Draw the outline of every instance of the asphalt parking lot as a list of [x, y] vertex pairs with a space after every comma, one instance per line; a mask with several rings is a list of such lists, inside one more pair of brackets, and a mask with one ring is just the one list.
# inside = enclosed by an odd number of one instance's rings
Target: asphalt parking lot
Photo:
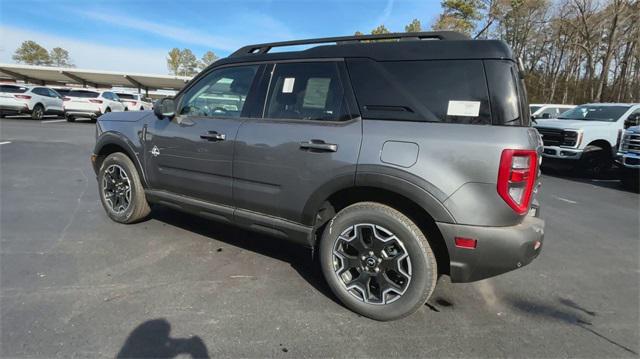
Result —
[[88, 159], [93, 145], [94, 125], [88, 122], [70, 123], [3, 118], [0, 122], [0, 317], [1, 357], [106, 357], [123, 356], [172, 357], [179, 354], [244, 357], [588, 357], [637, 357], [639, 352], [640, 292], [639, 195], [625, 190], [614, 180], [596, 181], [582, 178], [545, 175], [541, 196], [543, 216], [547, 222], [544, 250], [538, 259], [523, 269], [473, 284], [452, 284], [444, 277], [429, 303], [412, 316], [399, 321], [382, 323], [363, 318], [341, 306], [330, 292], [307, 250], [276, 239], [157, 207], [149, 221], [127, 226], [110, 222], [99, 204], [96, 181]]

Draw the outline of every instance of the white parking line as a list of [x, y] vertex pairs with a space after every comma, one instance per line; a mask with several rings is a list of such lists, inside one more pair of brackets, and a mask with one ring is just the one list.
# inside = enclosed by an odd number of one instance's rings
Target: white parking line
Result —
[[10, 141], [2, 141], [4, 142], [0, 142], [0, 145], [9, 144], [12, 142]]
[[572, 204], [577, 204], [578, 202], [564, 198], [557, 196], [554, 195], [553, 197], [559, 200]]
[[40, 122], [42, 123], [53, 123], [62, 122], [66, 122], [66, 119], [60, 119], [56, 120], [44, 120]]

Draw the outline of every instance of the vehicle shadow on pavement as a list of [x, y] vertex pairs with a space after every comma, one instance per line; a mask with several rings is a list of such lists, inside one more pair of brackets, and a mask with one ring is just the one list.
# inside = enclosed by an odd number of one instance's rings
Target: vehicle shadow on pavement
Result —
[[306, 281], [318, 291], [337, 304], [342, 305], [325, 282], [318, 260], [314, 258], [311, 250], [300, 245], [275, 237], [242, 229], [231, 225], [223, 224], [161, 206], [154, 206], [151, 218], [165, 223], [227, 244], [241, 249], [268, 256], [275, 259], [289, 263], [294, 270]]
[[[602, 334], [595, 329], [592, 321], [597, 317], [597, 313], [584, 308], [573, 301], [565, 298], [558, 298], [558, 304], [552, 303], [548, 303], [536, 300], [517, 297], [508, 297], [504, 299], [506, 303], [516, 310], [525, 314], [535, 316], [544, 319], [549, 319], [563, 322], [567, 324], [575, 326], [587, 331], [597, 336], [615, 346], [631, 354], [638, 355], [638, 352]], [[573, 310], [567, 310], [566, 307], [567, 307]], [[581, 314], [575, 313], [580, 311]], [[585, 313], [588, 317], [584, 317]]]
[[210, 358], [206, 345], [200, 337], [196, 336], [189, 338], [170, 338], [171, 325], [166, 319], [152, 319], [141, 324], [130, 333], [123, 346], [115, 357], [118, 358], [174, 358], [180, 355], [188, 355], [194, 358]]

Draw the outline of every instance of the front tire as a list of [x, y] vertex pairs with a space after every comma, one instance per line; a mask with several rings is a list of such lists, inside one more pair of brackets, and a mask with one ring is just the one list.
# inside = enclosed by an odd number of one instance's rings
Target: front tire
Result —
[[594, 146], [592, 149], [584, 154], [580, 164], [584, 173], [591, 176], [594, 178], [598, 178], [602, 177], [611, 169], [613, 162], [612, 156], [609, 151], [603, 148], [597, 147]]
[[44, 116], [44, 111], [45, 113], [44, 107], [40, 104], [38, 104], [34, 106], [34, 107], [31, 114], [31, 118], [34, 120], [42, 120], [42, 119]]
[[437, 263], [433, 252], [424, 234], [407, 216], [389, 206], [372, 202], [361, 202], [347, 207], [339, 212], [329, 223], [324, 230], [319, 247], [321, 268], [328, 285], [345, 306], [357, 313], [373, 319], [383, 321], [399, 319], [413, 313], [423, 305], [431, 295], [436, 285], [437, 277]]
[[98, 175], [99, 196], [103, 206], [109, 217], [116, 222], [125, 224], [134, 223], [143, 219], [150, 213], [150, 208], [145, 196], [144, 189], [141, 182], [140, 177], [131, 159], [125, 153], [117, 152], [108, 156], [101, 165]]
[[65, 113], [65, 115], [64, 116], [67, 122], [75, 122], [75, 117]]

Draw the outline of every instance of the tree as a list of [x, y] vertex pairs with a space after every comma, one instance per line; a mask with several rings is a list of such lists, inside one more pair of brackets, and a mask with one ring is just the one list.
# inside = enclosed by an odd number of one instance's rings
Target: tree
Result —
[[441, 4], [443, 12], [433, 26], [433, 30], [449, 30], [461, 32], [470, 35], [473, 30], [474, 30], [476, 21], [482, 18], [481, 11], [487, 6], [480, 0], [443, 0]]
[[202, 57], [200, 63], [200, 69], [203, 69], [217, 60], [218, 58], [215, 54], [215, 53], [211, 51], [207, 51]]
[[365, 34], [359, 31], [357, 31], [353, 34], [356, 36], [362, 36]]
[[413, 19], [413, 21], [409, 24], [405, 26], [405, 32], [420, 32], [422, 31], [421, 22], [417, 19]]
[[196, 57], [190, 49], [183, 49], [180, 54], [180, 75], [185, 76], [192, 76], [198, 73], [198, 69], [199, 63]]
[[55, 47], [49, 52], [49, 56], [51, 63], [51, 65], [59, 67], [72, 67], [76, 66], [71, 63], [68, 51], [60, 47]]
[[383, 25], [379, 25], [379, 26], [372, 30], [371, 33], [372, 35], [387, 34], [391, 32]]
[[51, 61], [48, 51], [43, 47], [32, 40], [28, 40], [23, 42], [19, 48], [15, 50], [13, 57], [12, 55], [13, 60], [19, 63], [23, 63], [31, 65], [49, 65]]
[[181, 53], [180, 49], [176, 48], [172, 48], [168, 53], [167, 60], [167, 66], [170, 72], [177, 76], [180, 72], [181, 58]]

